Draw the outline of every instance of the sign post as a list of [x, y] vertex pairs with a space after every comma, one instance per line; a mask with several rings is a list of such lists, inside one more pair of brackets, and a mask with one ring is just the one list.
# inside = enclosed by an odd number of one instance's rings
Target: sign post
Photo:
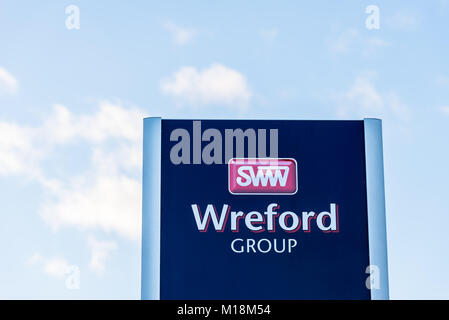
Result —
[[388, 280], [381, 120], [342, 121], [248, 120], [167, 120], [159, 118], [145, 118], [144, 122], [142, 236], [142, 299], [388, 299]]

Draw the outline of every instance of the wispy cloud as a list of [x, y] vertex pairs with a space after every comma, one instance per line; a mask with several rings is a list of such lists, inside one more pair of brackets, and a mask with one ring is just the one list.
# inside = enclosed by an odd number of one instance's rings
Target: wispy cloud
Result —
[[169, 78], [163, 79], [160, 86], [162, 93], [174, 97], [178, 105], [190, 105], [196, 107], [212, 104], [220, 104], [236, 108], [245, 108], [249, 103], [252, 95], [245, 76], [238, 71], [227, 67], [221, 64], [215, 63], [208, 68], [201, 70], [188, 66], [182, 67]]
[[26, 174], [33, 175], [39, 171], [36, 165], [36, 159], [40, 157], [41, 153], [40, 151], [35, 149], [33, 145], [33, 128], [23, 127], [17, 124], [8, 122], [0, 122], [0, 175], [15, 174], [28, 173]]
[[179, 26], [172, 22], [166, 22], [162, 25], [167, 31], [171, 33], [172, 39], [175, 45], [185, 45], [191, 42], [197, 34], [197, 33], [198, 32], [191, 28], [183, 27]]
[[141, 186], [138, 180], [124, 175], [116, 175], [110, 176], [104, 175], [94, 176], [86, 176], [82, 182], [75, 182], [62, 190], [59, 191], [55, 201], [48, 202], [41, 209], [41, 214], [45, 221], [55, 229], [53, 230], [58, 230], [63, 227], [75, 227], [81, 230], [101, 230], [105, 232], [114, 232], [126, 238], [137, 240], [140, 238], [140, 206], [141, 198], [140, 196]]
[[135, 121], [142, 119], [143, 115], [141, 111], [134, 108], [128, 109], [108, 101], [101, 101], [95, 113], [78, 115], [71, 113], [67, 107], [57, 104], [53, 107], [53, 113], [49, 115], [41, 129], [41, 134], [50, 143], [56, 144], [72, 142], [78, 140], [83, 140], [90, 143], [101, 143], [109, 139], [118, 139], [135, 140], [139, 138], [141, 134], [140, 127], [135, 125]]
[[362, 33], [356, 29], [351, 28], [338, 33], [331, 37], [328, 41], [328, 46], [330, 50], [333, 54], [345, 54], [354, 51], [360, 52], [366, 56], [369, 56], [376, 52], [379, 49], [387, 47], [391, 44], [379, 36], [370, 36]]
[[388, 26], [396, 29], [405, 30], [415, 30], [418, 24], [418, 19], [416, 14], [410, 12], [404, 11], [402, 11], [386, 18], [387, 27]]
[[404, 104], [396, 93], [392, 92], [385, 93], [378, 90], [374, 84], [373, 80], [368, 76], [358, 76], [347, 90], [334, 96], [337, 102], [337, 114], [341, 117], [351, 117], [362, 118], [369, 117], [393, 119], [405, 124], [411, 117], [410, 109]]
[[359, 32], [355, 29], [349, 29], [342, 32], [335, 37], [330, 40], [329, 41], [329, 46], [332, 52], [337, 53], [343, 53], [348, 52], [354, 42], [358, 37], [359, 39]]
[[28, 259], [27, 264], [31, 266], [39, 266], [43, 272], [50, 276], [58, 278], [64, 278], [68, 272], [71, 265], [63, 258], [58, 257], [50, 258], [44, 258], [40, 253], [35, 253]]
[[0, 67], [0, 95], [12, 94], [16, 94], [19, 90], [19, 86], [18, 82], [14, 76], [4, 68]]
[[[102, 100], [97, 111], [90, 114], [75, 115], [62, 105], [54, 106], [53, 111], [41, 125], [34, 127], [22, 126], [6, 122], [0, 122], [0, 175], [22, 175], [40, 183], [49, 196], [43, 203], [39, 211], [44, 220], [55, 230], [65, 227], [73, 227], [83, 230], [100, 230], [106, 232], [113, 232], [125, 238], [137, 240], [140, 235], [140, 195], [141, 141], [143, 112], [134, 108], [127, 108]], [[51, 176], [44, 169], [47, 162], [60, 146], [66, 147], [73, 143], [84, 143], [91, 151], [90, 165], [88, 170], [80, 174], [63, 178]]]
[[117, 247], [116, 243], [112, 241], [102, 241], [95, 239], [92, 235], [88, 239], [88, 245], [91, 251], [91, 259], [89, 264], [89, 268], [98, 274], [102, 275], [104, 273], [106, 260], [108, 259], [111, 254]]

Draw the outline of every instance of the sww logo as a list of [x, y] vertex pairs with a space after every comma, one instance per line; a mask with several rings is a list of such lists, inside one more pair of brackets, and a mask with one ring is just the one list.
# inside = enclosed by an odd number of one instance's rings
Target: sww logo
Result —
[[269, 181], [270, 186], [275, 186], [279, 183], [280, 186], [285, 187], [287, 180], [288, 176], [289, 168], [288, 166], [258, 166], [256, 170], [256, 174], [253, 166], [240, 166], [237, 170], [239, 175], [236, 180], [238, 185], [244, 187], [251, 185], [256, 186], [267, 186]]
[[233, 194], [295, 194], [297, 191], [297, 165], [295, 160], [290, 158], [279, 159], [273, 158], [232, 158], [228, 164], [228, 185], [229, 191]]

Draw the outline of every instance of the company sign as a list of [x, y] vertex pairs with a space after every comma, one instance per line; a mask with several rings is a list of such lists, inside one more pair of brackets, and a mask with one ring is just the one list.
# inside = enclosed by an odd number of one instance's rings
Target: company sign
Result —
[[158, 118], [149, 118], [144, 121], [143, 224], [142, 247], [142, 298], [148, 299], [388, 299], [388, 283], [386, 263], [385, 225], [381, 132], [381, 120], [347, 121], [177, 120], [162, 120]]

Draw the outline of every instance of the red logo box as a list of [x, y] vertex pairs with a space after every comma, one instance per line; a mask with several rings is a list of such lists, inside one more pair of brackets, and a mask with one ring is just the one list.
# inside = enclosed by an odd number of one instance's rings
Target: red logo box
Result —
[[297, 165], [295, 159], [289, 158], [231, 158], [228, 163], [228, 188], [231, 194], [253, 195], [282, 194], [295, 194], [298, 188]]

